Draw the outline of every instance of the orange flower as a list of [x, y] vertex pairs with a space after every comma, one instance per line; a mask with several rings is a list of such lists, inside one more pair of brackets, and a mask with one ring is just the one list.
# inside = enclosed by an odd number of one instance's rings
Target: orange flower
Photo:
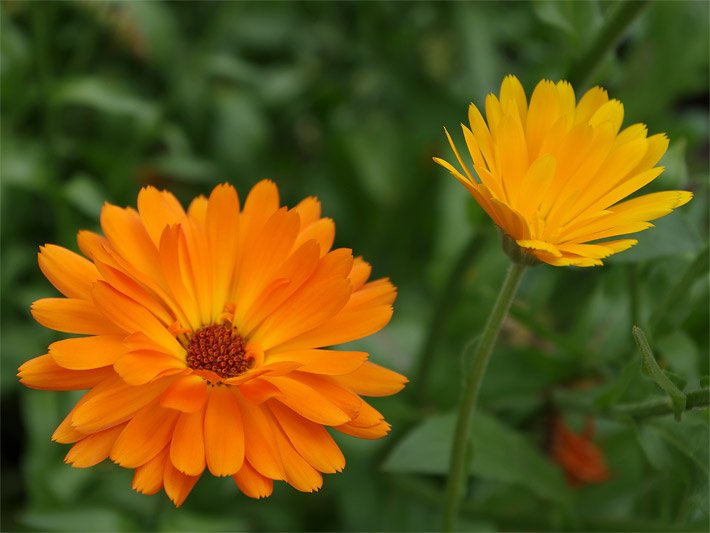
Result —
[[278, 190], [271, 181], [262, 181], [252, 189], [242, 209], [233, 186], [218, 185], [208, 198], [197, 197], [186, 212], [172, 194], [148, 186], [138, 193], [138, 210], [105, 204], [100, 216], [104, 236], [86, 231], [78, 232], [78, 246], [88, 259], [56, 245], [42, 246], [38, 262], [44, 274], [66, 298], [45, 298], [32, 304], [33, 317], [45, 327], [82, 336], [51, 343], [48, 353], [20, 366], [19, 379], [30, 388], [54, 390], [89, 389], [54, 432], [53, 441], [74, 444], [64, 460], [76, 468], [90, 467], [107, 458], [134, 471], [133, 489], [151, 495], [163, 488], [176, 506], [181, 505], [206, 467], [213, 476], [231, 476], [245, 495], [257, 498], [271, 495], [274, 480], [284, 480], [298, 490], [309, 492], [321, 488], [322, 474], [342, 471], [346, 460], [324, 425], [356, 437], [372, 439], [384, 436], [391, 426], [360, 396], [385, 396], [399, 392], [407, 381], [404, 376], [367, 361], [368, 353], [323, 348], [370, 335], [388, 324], [397, 290], [386, 278], [368, 282], [371, 266], [348, 249], [331, 250], [335, 230], [332, 220], [320, 217], [320, 202], [311, 196], [292, 209], [279, 206]]
[[[638, 242], [634, 239], [603, 240], [644, 230], [654, 226], [649, 221], [662, 217], [691, 200], [692, 194], [686, 191], [663, 191], [624, 200], [658, 177], [664, 168], [655, 166], [668, 148], [668, 138], [662, 134], [648, 136], [645, 124], [633, 124], [620, 131], [624, 114], [623, 105], [617, 100], [610, 100], [604, 88], [596, 87], [586, 92], [578, 102], [570, 83], [544, 80], [538, 83], [528, 103], [524, 89], [516, 77], [508, 75], [502, 83], [499, 97], [489, 93], [485, 101], [486, 120], [474, 104], [469, 107], [469, 127], [461, 125], [470, 159], [467, 163], [461, 156], [450, 135], [445, 132], [461, 170], [440, 158], [433, 159], [460, 181], [496, 224], [518, 246], [510, 252], [521, 252], [553, 266], [601, 266], [603, 258], [627, 249]], [[477, 177], [470, 170], [471, 163]]]
[[592, 418], [586, 418], [584, 432], [580, 434], [574, 433], [567, 425], [561, 416], [556, 416], [553, 422], [553, 429], [551, 455], [564, 470], [569, 484], [575, 486], [587, 484], [600, 483], [607, 480], [610, 476], [603, 452], [593, 442], [594, 426]]

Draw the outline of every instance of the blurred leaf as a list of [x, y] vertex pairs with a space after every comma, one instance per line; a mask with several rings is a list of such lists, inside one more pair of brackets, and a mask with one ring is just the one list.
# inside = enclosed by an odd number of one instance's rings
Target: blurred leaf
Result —
[[138, 526], [130, 521], [127, 517], [118, 511], [110, 508], [81, 506], [82, 508], [52, 511], [27, 511], [21, 514], [20, 520], [25, 526], [38, 531], [56, 531], [79, 532], [87, 531], [91, 532], [98, 531], [114, 532], [119, 531], [139, 531]]
[[702, 388], [706, 388], [710, 387], [710, 375], [705, 375], [707, 376], [702, 376], [699, 380], [701, 389]]
[[683, 189], [687, 188], [689, 179], [688, 167], [686, 159], [687, 142], [685, 138], [680, 138], [671, 143], [669, 148], [659, 163], [665, 167], [662, 179], [664, 184], [664, 188], [671, 189]]
[[[554, 466], [523, 436], [486, 414], [476, 412], [473, 418], [471, 440], [473, 459], [470, 469], [470, 474], [481, 478], [519, 485], [525, 487], [541, 497], [559, 502], [567, 502], [568, 495], [561, 471]], [[450, 452], [455, 423], [455, 414], [433, 416], [415, 428], [392, 452], [384, 464], [386, 470], [396, 472], [439, 474], [445, 475], [448, 471]]]
[[255, 98], [248, 93], [222, 88], [215, 92], [213, 103], [215, 115], [212, 140], [216, 154], [224, 163], [234, 168], [243, 168], [253, 161], [266, 141], [269, 135], [269, 126]]
[[697, 253], [704, 244], [696, 228], [687, 221], [682, 212], [675, 211], [669, 215], [654, 221], [655, 227], [638, 234], [632, 235], [630, 237], [638, 238], [638, 243], [629, 250], [604, 259], [610, 263], [624, 263], [654, 260], [662, 257], [691, 255]]
[[27, 190], [34, 190], [47, 191], [50, 172], [47, 155], [42, 145], [28, 141], [22, 142], [15, 138], [3, 135], [0, 145], [0, 170], [3, 185], [11, 185]]
[[602, 388], [594, 402], [597, 407], [603, 408], [607, 408], [616, 404], [626, 391], [636, 375], [638, 375], [640, 368], [640, 362], [636, 357], [630, 361], [626, 363], [620, 373], [616, 376], [612, 382]]
[[682, 375], [691, 378], [696, 377], [698, 372], [698, 348], [690, 335], [683, 331], [675, 330], [673, 332], [658, 338], [655, 342], [656, 348], [662, 358], [669, 363], [670, 367]]
[[642, 329], [633, 325], [632, 332], [642, 356], [642, 371], [647, 376], [669, 395], [673, 403], [675, 419], [679, 421], [685, 409], [686, 399], [685, 395], [666, 374], [659, 366], [648, 343], [646, 336]]
[[186, 509], [170, 509], [163, 513], [158, 527], [158, 531], [172, 532], [193, 532], [198, 531], [202, 532], [223, 531], [247, 531], [251, 529], [248, 522], [244, 518], [193, 512]]
[[86, 215], [95, 220], [98, 220], [102, 207], [108, 196], [106, 192], [101, 186], [98, 180], [85, 174], [80, 173], [73, 176], [63, 187], [64, 196], [68, 202]]
[[577, 43], [583, 44], [595, 33], [602, 23], [602, 19], [598, 2], [591, 0], [581, 2], [574, 0], [534, 0], [532, 3], [535, 14], [542, 21], [565, 32]]
[[66, 80], [59, 86], [54, 96], [56, 103], [85, 106], [106, 114], [126, 115], [146, 125], [154, 124], [159, 115], [158, 109], [153, 103], [135, 96], [126, 89], [113, 82], [95, 77], [85, 77]]
[[[178, 33], [178, 27], [174, 15], [174, 11], [165, 4], [158, 2], [121, 2], [120, 6], [128, 11], [129, 16], [123, 24], [131, 26], [134, 46], [137, 50], [145, 53], [149, 60], [161, 68], [170, 69], [177, 69], [177, 65], [173, 62], [184, 41]], [[127, 34], [131, 35], [130, 30]]]

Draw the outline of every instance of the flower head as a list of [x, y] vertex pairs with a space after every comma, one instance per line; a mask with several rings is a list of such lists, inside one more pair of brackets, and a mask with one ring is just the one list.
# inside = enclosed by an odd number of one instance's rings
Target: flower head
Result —
[[470, 128], [462, 125], [463, 133], [477, 179], [461, 156], [450, 135], [446, 134], [462, 171], [438, 157], [434, 159], [460, 181], [503, 232], [525, 252], [548, 264], [587, 266], [602, 265], [601, 259], [629, 248], [638, 242], [633, 239], [603, 240], [653, 227], [650, 221], [668, 214], [674, 209], [690, 201], [692, 194], [685, 191], [664, 191], [624, 200], [660, 175], [664, 168], [655, 166], [668, 148], [668, 139], [664, 134], [648, 135], [644, 124], [634, 124], [620, 131], [623, 118], [623, 105], [617, 100], [609, 100], [606, 91], [598, 86], [590, 90], [577, 102], [571, 85], [563, 80], [557, 83], [545, 80], [539, 82], [528, 104], [524, 90], [516, 77], [508, 76], [503, 80], [499, 97], [489, 93], [485, 102], [486, 120], [474, 104], [469, 107]]
[[311, 196], [292, 209], [280, 207], [277, 188], [271, 181], [262, 181], [251, 190], [242, 208], [234, 187], [218, 185], [208, 198], [197, 197], [186, 212], [172, 194], [149, 187], [139, 191], [137, 211], [106, 204], [100, 216], [104, 236], [84, 230], [78, 233], [78, 244], [85, 257], [51, 244], [40, 248], [39, 265], [50, 282], [66, 297], [40, 299], [31, 306], [34, 319], [49, 328], [82, 336], [52, 343], [47, 354], [31, 360], [20, 367], [19, 377], [27, 387], [55, 390], [88, 390], [51, 437], [61, 443], [73, 443], [65, 462], [82, 469], [108, 459], [135, 471], [133, 489], [150, 495], [163, 488], [176, 505], [181, 504], [205, 469], [215, 476], [231, 476], [243, 493], [254, 498], [271, 495], [274, 480], [283, 480], [302, 492], [320, 488], [323, 474], [342, 470], [346, 461], [325, 426], [361, 438], [380, 438], [390, 430], [382, 415], [360, 397], [393, 395], [403, 387], [407, 378], [368, 361], [366, 352], [330, 350], [326, 347], [367, 336], [383, 328], [391, 317], [396, 290], [386, 278], [368, 282], [371, 266], [348, 249], [331, 250], [335, 233], [332, 219], [321, 218], [319, 201]]

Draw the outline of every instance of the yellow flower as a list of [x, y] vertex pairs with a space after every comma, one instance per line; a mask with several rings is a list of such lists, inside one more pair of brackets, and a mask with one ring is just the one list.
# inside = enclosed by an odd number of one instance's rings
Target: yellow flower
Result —
[[564, 81], [556, 83], [546, 80], [539, 82], [528, 104], [525, 92], [517, 78], [510, 75], [503, 80], [499, 97], [489, 93], [485, 101], [486, 120], [474, 104], [469, 107], [469, 127], [462, 125], [463, 133], [477, 179], [459, 153], [450, 135], [446, 133], [462, 172], [440, 158], [433, 158], [460, 181], [501, 230], [525, 252], [550, 265], [594, 266], [603, 264], [601, 259], [627, 249], [638, 242], [634, 239], [602, 240], [617, 236], [638, 232], [654, 226], [649, 221], [666, 215], [692, 198], [688, 191], [664, 191], [624, 200], [660, 175], [664, 168], [655, 166], [668, 148], [668, 139], [664, 134], [648, 135], [644, 124], [634, 124], [620, 131], [623, 118], [623, 105], [617, 100], [609, 100], [606, 91], [599, 87], [592, 88], [577, 102], [571, 85]]
[[335, 229], [332, 220], [320, 216], [320, 203], [311, 196], [292, 209], [280, 207], [277, 188], [271, 181], [262, 181], [251, 190], [242, 209], [235, 189], [227, 184], [216, 187], [209, 198], [197, 197], [186, 212], [172, 194], [149, 187], [139, 191], [137, 210], [105, 204], [100, 218], [103, 234], [79, 231], [78, 244], [85, 257], [51, 244], [41, 248], [38, 261], [44, 274], [65, 297], [36, 300], [31, 309], [36, 320], [48, 328], [84, 336], [53, 342], [47, 354], [31, 360], [20, 367], [19, 378], [28, 387], [53, 390], [88, 390], [51, 437], [61, 443], [74, 443], [65, 460], [75, 468], [91, 467], [107, 458], [134, 471], [133, 489], [150, 495], [163, 488], [176, 506], [183, 502], [206, 467], [213, 476], [232, 476], [239, 489], [251, 498], [271, 495], [274, 480], [284, 480], [300, 491], [316, 491], [322, 484], [322, 474], [341, 471], [346, 461], [325, 426], [361, 438], [380, 438], [390, 430], [382, 415], [360, 397], [393, 395], [405, 385], [405, 377], [368, 361], [366, 352], [330, 350], [325, 347], [357, 339], [380, 330], [390, 320], [396, 289], [386, 278], [368, 282], [372, 267], [348, 249], [331, 250]]

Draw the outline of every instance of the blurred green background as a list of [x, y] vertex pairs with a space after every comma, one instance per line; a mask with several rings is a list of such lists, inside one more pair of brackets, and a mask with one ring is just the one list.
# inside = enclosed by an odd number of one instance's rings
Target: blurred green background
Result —
[[[480, 105], [508, 72], [518, 75], [529, 93], [540, 78], [560, 79], [586, 50], [615, 6], [609, 2], [356, 3], [26, 2], [5, 0], [0, 6], [2, 234], [2, 531], [436, 530], [451, 423], [467, 348], [483, 324], [506, 268], [496, 231], [460, 185], [430, 160], [433, 155], [451, 156], [441, 127], [456, 131], [471, 100]], [[372, 442], [337, 436], [349, 463], [344, 473], [327, 477], [319, 494], [301, 494], [280, 482], [271, 499], [256, 501], [240, 495], [230, 479], [203, 477], [183, 507], [176, 511], [163, 493], [148, 497], [130, 490], [131, 473], [107, 462], [88, 470], [71, 469], [61, 461], [68, 448], [48, 439], [79, 394], [30, 391], [16, 383], [16, 367], [43, 352], [56, 335], [33, 322], [28, 311], [31, 301], [55, 293], [36, 265], [37, 246], [50, 241], [76, 250], [75, 235], [79, 228], [96, 228], [102, 202], [134, 206], [137, 190], [147, 184], [170, 189], [185, 202], [223, 180], [235, 184], [242, 195], [265, 176], [277, 181], [287, 206], [315, 194], [337, 226], [336, 245], [349, 247], [372, 262], [376, 276], [390, 276], [399, 289], [394, 318], [383, 332], [354, 344], [371, 352], [373, 360], [407, 374], [412, 381], [400, 396], [373, 401], [395, 427], [388, 438]], [[626, 105], [625, 124], [647, 122], [651, 133], [667, 132], [671, 139], [664, 174], [646, 190], [689, 188], [696, 199], [643, 234], [639, 245], [597, 269], [537, 267], [527, 274], [484, 383], [473, 439], [476, 456], [459, 526], [465, 530], [708, 531], [708, 411], [687, 412], [679, 424], [670, 417], [632, 421], [598, 416], [596, 441], [606, 456], [612, 478], [604, 483], [574, 488], [566, 484], [562, 469], [549, 458], [551, 419], [559, 413], [578, 431], [587, 412], [664, 394], [642, 374], [629, 328], [659, 318], [650, 335], [658, 360], [687, 391], [700, 387], [708, 373], [707, 191], [708, 161], [708, 2], [652, 2], [632, 25], [593, 79]]]

